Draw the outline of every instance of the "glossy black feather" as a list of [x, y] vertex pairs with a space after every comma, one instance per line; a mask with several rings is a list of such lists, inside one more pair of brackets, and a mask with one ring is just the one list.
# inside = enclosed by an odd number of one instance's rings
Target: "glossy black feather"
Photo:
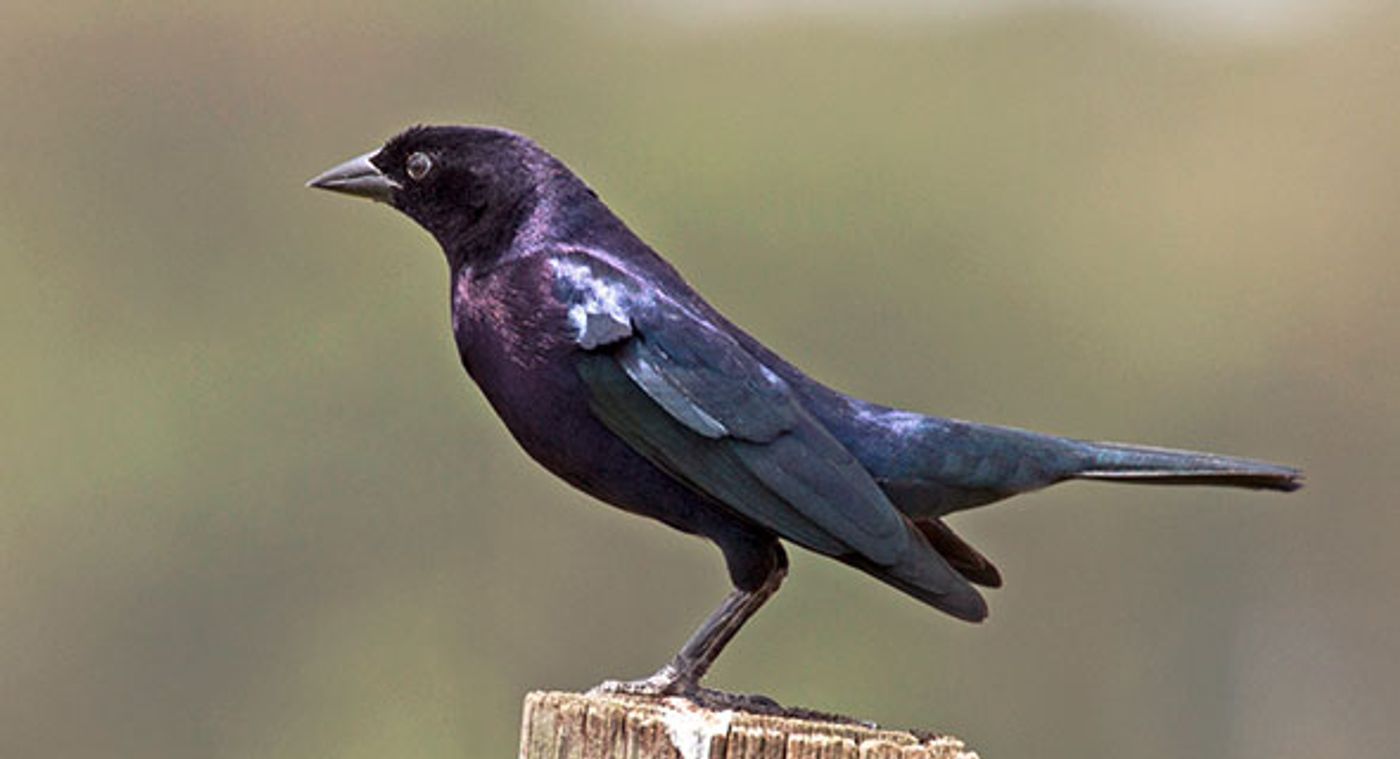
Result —
[[[1294, 489], [1302, 476], [1293, 468], [1210, 454], [1089, 442], [908, 412], [846, 396], [812, 379], [724, 318], [687, 285], [680, 275], [622, 223], [575, 174], [532, 141], [505, 130], [470, 127], [425, 127], [408, 130], [363, 163], [353, 160], [317, 179], [316, 186], [385, 199], [423, 226], [441, 243], [451, 269], [454, 333], [462, 363], [520, 445], [550, 471], [608, 503], [712, 540], [723, 552], [733, 581], [742, 592], [770, 593], [787, 563], [777, 542], [781, 537], [844, 562], [962, 619], [982, 619], [987, 605], [968, 581], [995, 588], [1002, 580], [995, 567], [940, 520], [947, 514], [1074, 478]], [[409, 176], [409, 160], [430, 170]]]
[[[576, 287], [562, 305], [572, 314], [582, 342], [593, 313], [609, 312], [630, 322], [630, 334], [593, 349], [588, 358], [600, 357], [611, 362], [643, 394], [623, 400], [616, 377], [590, 359], [579, 365], [593, 396], [608, 396], [594, 408], [601, 420], [630, 443], [737, 512], [790, 539], [831, 555], [854, 551], [880, 565], [893, 565], [908, 548], [908, 531], [904, 520], [856, 458], [807, 412], [782, 379], [748, 353], [734, 339], [672, 301], [641, 290], [631, 277], [598, 261], [580, 262], [572, 256], [554, 267]], [[711, 490], [711, 467], [722, 471], [743, 470], [748, 487], [733, 490], [737, 477], [725, 477], [722, 491]], [[647, 424], [625, 424], [642, 418], [638, 405], [656, 405], [665, 415], [646, 414]], [[710, 440], [722, 456], [700, 455], [694, 443]], [[668, 427], [680, 425], [698, 440], [672, 434]]]

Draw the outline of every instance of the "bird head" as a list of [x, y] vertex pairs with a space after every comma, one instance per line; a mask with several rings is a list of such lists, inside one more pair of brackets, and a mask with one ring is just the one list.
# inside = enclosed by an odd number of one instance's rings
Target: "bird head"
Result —
[[416, 126], [390, 139], [383, 147], [337, 165], [309, 181], [307, 186], [385, 202], [407, 215], [433, 235], [450, 255], [457, 251], [492, 244], [494, 238], [514, 229], [538, 192], [543, 180], [563, 167], [526, 137], [503, 129], [459, 126]]

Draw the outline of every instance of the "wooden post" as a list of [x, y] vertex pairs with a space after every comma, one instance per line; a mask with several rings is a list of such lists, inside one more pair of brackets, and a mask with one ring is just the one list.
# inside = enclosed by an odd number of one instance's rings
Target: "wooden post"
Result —
[[977, 759], [977, 755], [954, 737], [880, 729], [847, 722], [704, 709], [682, 698], [655, 699], [613, 695], [599, 696], [557, 692], [532, 692], [525, 698], [519, 759]]

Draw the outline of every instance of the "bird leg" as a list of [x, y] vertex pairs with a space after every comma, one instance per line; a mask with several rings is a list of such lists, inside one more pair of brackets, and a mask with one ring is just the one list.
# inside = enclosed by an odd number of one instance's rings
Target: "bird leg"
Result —
[[698, 684], [725, 647], [740, 629], [777, 590], [786, 574], [786, 568], [780, 567], [771, 573], [757, 589], [750, 591], [736, 588], [727, 596], [716, 610], [701, 624], [671, 661], [649, 677], [633, 681], [606, 681], [592, 689], [593, 694], [624, 694], [648, 696], [679, 695], [710, 705], [726, 708], [746, 708], [756, 711], [770, 711], [779, 705], [763, 696], [742, 696], [703, 688]]

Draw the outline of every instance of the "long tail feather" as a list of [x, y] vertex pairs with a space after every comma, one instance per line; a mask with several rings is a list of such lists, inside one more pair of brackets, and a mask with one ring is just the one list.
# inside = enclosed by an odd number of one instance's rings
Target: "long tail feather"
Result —
[[1301, 488], [1303, 476], [1300, 469], [1253, 460], [1205, 453], [1115, 443], [1085, 442], [1083, 446], [1087, 460], [1083, 469], [1074, 473], [1075, 478], [1123, 481], [1152, 484], [1191, 484], [1232, 486], [1248, 488], [1292, 491]]

